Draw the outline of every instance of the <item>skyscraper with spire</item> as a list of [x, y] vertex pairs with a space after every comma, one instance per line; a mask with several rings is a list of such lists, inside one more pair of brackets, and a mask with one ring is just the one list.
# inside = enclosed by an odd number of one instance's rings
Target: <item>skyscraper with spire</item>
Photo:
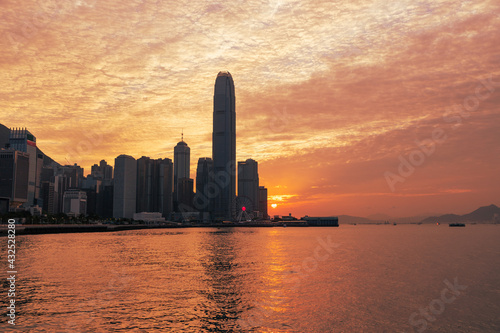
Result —
[[236, 137], [235, 91], [234, 84], [231, 74], [226, 71], [220, 71], [217, 76], [214, 88], [213, 133], [213, 145], [212, 150], [215, 178], [215, 183], [218, 184], [220, 190], [214, 200], [214, 219], [232, 220], [235, 216], [236, 202]]
[[[185, 186], [183, 187], [180, 186], [181, 182], [184, 182], [183, 179], [190, 179], [190, 149], [183, 139], [183, 133], [181, 133], [181, 140], [174, 148], [174, 209], [178, 212], [178, 205], [180, 201], [181, 197], [185, 197], [184, 192]], [[193, 203], [189, 203], [190, 206]], [[185, 203], [187, 205], [189, 204]]]

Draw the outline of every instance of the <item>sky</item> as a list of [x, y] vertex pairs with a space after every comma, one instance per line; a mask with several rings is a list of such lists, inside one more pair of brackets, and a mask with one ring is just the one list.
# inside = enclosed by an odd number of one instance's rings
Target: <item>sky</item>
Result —
[[237, 162], [252, 158], [259, 162], [260, 183], [269, 190], [269, 214], [304, 216], [346, 214], [360, 216], [386, 214], [395, 217], [443, 213], [465, 214], [481, 206], [500, 203], [500, 5], [499, 1], [379, 0], [352, 1], [218, 0], [179, 1], [47, 0], [28, 1], [0, 0], [0, 122], [9, 128], [26, 127], [37, 137], [37, 146], [61, 164], [79, 164], [88, 174], [91, 165], [104, 159], [112, 165], [119, 154], [173, 159], [173, 148], [183, 135], [191, 150], [191, 177], [195, 177], [197, 159], [211, 156], [213, 87], [218, 71], [229, 70], [235, 82], [237, 125]]

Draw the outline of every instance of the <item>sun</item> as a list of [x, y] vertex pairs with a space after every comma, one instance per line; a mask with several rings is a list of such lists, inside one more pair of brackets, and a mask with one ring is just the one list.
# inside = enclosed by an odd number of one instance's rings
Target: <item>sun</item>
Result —
[[278, 205], [274, 203], [270, 206], [273, 208], [276, 208], [277, 206]]

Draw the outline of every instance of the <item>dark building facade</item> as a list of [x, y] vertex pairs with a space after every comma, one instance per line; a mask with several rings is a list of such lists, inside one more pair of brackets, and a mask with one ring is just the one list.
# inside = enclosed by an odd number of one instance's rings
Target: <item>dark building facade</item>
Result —
[[28, 189], [29, 187], [29, 174], [30, 158], [29, 154], [13, 150], [0, 150], [0, 198], [9, 198], [10, 205], [13, 209], [27, 202], [29, 193]]
[[178, 212], [191, 212], [195, 210], [193, 206], [194, 195], [193, 188], [194, 184], [193, 179], [189, 178], [180, 178], [178, 181]]
[[251, 209], [251, 211], [260, 211], [259, 206], [259, 186], [258, 163], [252, 159], [248, 159], [244, 162], [238, 162], [238, 198], [246, 198], [251, 207], [246, 207], [247, 209]]
[[215, 192], [214, 174], [213, 167], [213, 159], [206, 157], [204, 158], [199, 158], [197, 166], [196, 179], [196, 193], [194, 199], [194, 208], [201, 212], [212, 213], [213, 211], [213, 200]]
[[91, 168], [91, 175], [96, 178], [103, 180], [104, 182], [108, 181], [108, 182], [112, 180], [113, 167], [112, 166], [107, 164], [106, 160], [101, 160], [99, 164], [100, 165], [94, 164]]
[[137, 162], [137, 191], [136, 212], [160, 212], [164, 217], [168, 217], [172, 212], [172, 177], [173, 165], [171, 159], [151, 159], [148, 157], [141, 157]]
[[214, 199], [214, 219], [221, 220], [231, 220], [235, 219], [236, 205], [236, 124], [235, 101], [235, 89], [233, 80], [231, 74], [226, 71], [220, 71], [217, 76], [214, 88], [214, 97], [212, 149], [212, 157], [214, 165], [214, 179], [219, 188], [218, 192]]
[[259, 186], [259, 209], [262, 214], [262, 218], [265, 219], [269, 219], [268, 210], [268, 192], [267, 188], [263, 186]]
[[190, 149], [185, 141], [184, 143], [182, 136], [182, 140], [174, 147], [174, 209], [179, 212], [178, 207], [180, 201], [180, 196], [179, 179], [190, 178]]

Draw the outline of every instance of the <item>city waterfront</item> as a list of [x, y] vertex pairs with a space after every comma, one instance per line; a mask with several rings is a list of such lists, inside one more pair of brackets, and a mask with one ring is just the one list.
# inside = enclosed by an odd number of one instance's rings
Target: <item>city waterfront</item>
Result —
[[[104, 233], [47, 234], [18, 236], [16, 240], [17, 293], [16, 298], [16, 330], [34, 332], [147, 332], [152, 331], [175, 332], [443, 332], [499, 332], [500, 297], [499, 293], [500, 229], [497, 225], [471, 225], [464, 228], [430, 225], [343, 225], [339, 228], [197, 228], [134, 230]], [[6, 315], [1, 318], [2, 329], [10, 330]], [[6, 253], [7, 239], [2, 237], [1, 252]]]

